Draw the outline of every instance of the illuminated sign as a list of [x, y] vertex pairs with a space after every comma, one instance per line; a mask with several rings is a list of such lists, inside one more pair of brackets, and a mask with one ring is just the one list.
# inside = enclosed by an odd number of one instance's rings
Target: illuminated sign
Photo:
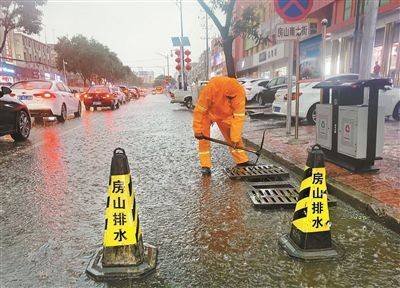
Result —
[[15, 70], [10, 68], [4, 67], [0, 67], [0, 72], [9, 73], [11, 74], [15, 74]]

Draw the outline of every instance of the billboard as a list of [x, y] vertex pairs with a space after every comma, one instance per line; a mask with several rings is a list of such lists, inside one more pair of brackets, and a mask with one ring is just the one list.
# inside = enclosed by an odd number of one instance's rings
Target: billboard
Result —
[[318, 35], [311, 38], [304, 40], [300, 42], [299, 50], [300, 58], [300, 80], [311, 79], [321, 79], [321, 54], [322, 36]]

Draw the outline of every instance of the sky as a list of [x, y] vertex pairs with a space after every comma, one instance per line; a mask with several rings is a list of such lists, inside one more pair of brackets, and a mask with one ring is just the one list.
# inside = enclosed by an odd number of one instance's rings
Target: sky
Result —
[[[90, 38], [91, 37], [106, 45], [115, 52], [125, 65], [129, 65], [135, 70], [153, 70], [156, 75], [163, 73], [163, 68], [154, 66], [166, 67], [166, 59], [156, 53], [169, 54], [173, 48], [170, 36], [180, 36], [180, 28], [179, 9], [175, 0], [49, 0], [43, 8], [43, 29], [37, 38], [43, 42], [52, 43], [59, 37], [66, 35], [70, 37], [77, 34], [81, 34]], [[196, 62], [205, 47], [205, 32], [204, 25], [205, 13], [196, 1], [183, 0], [183, 9], [184, 36], [188, 36], [191, 43], [192, 60]], [[170, 58], [170, 73], [174, 73], [175, 66], [174, 58]], [[211, 27], [211, 33], [215, 33], [215, 28]]]

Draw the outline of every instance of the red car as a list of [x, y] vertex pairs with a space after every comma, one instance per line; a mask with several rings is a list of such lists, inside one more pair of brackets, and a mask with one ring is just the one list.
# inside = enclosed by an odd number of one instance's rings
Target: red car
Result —
[[83, 100], [85, 107], [88, 112], [92, 106], [96, 110], [97, 107], [109, 107], [113, 110], [118, 109], [120, 105], [118, 99], [118, 95], [114, 92], [113, 92], [111, 88], [103, 85], [96, 85], [89, 88], [87, 92], [83, 94]]

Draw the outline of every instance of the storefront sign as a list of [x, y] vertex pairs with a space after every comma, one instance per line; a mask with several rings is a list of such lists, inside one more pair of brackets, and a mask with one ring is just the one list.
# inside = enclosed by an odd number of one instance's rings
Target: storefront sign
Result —
[[1, 75], [6, 76], [14, 76], [15, 74], [15, 66], [13, 65], [7, 64], [3, 62], [1, 63], [0, 64], [0, 71]]
[[310, 24], [308, 23], [293, 23], [289, 24], [280, 24], [276, 26], [276, 39], [279, 40], [295, 40], [299, 38], [303, 38], [308, 36], [310, 34], [309, 29], [310, 31]]
[[279, 43], [279, 44], [260, 52], [257, 54], [256, 55], [256, 61], [253, 62], [260, 64], [267, 62], [275, 61], [280, 59], [284, 57], [284, 43]]

